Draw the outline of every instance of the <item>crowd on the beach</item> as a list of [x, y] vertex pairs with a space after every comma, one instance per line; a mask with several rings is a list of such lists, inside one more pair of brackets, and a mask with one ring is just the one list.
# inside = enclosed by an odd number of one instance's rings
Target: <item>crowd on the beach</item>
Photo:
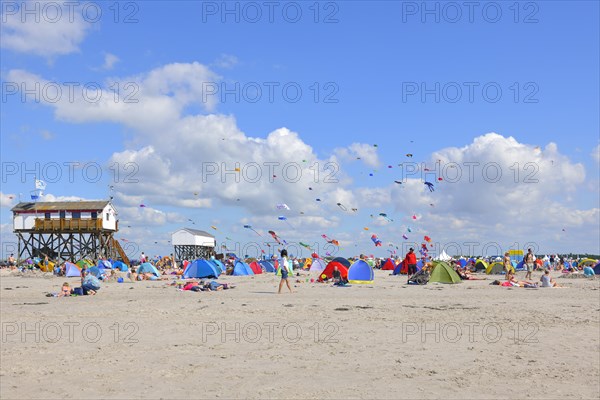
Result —
[[[58, 298], [70, 295], [94, 295], [100, 290], [102, 282], [115, 281], [121, 283], [125, 281], [171, 281], [168, 286], [174, 286], [183, 291], [216, 291], [234, 288], [231, 284], [205, 280], [186, 280], [182, 278], [188, 261], [176, 259], [173, 254], [163, 257], [158, 256], [148, 257], [143, 251], [138, 260], [134, 260], [123, 269], [111, 268], [111, 260], [105, 258], [81, 264], [81, 286], [72, 288], [67, 281], [63, 284], [60, 292], [55, 294]], [[457, 257], [445, 260], [462, 280], [481, 280], [486, 278], [476, 273], [482, 270], [477, 266], [481, 262], [492, 264], [502, 263], [504, 280], [495, 279], [491, 284], [500, 286], [533, 288], [538, 287], [561, 287], [551, 275], [551, 271], [580, 274], [591, 276], [595, 275], [595, 270], [588, 265], [577, 265], [578, 260], [555, 254], [543, 257], [535, 256], [529, 248], [519, 265], [525, 273], [524, 280], [517, 279], [515, 265], [508, 252], [504, 256], [475, 258]], [[412, 247], [404, 258], [378, 258], [362, 254], [355, 258], [368, 262], [374, 269], [382, 269], [385, 263], [390, 260], [396, 265], [406, 264], [405, 272], [409, 283], [415, 283], [419, 277], [428, 277], [435, 266], [434, 260], [422, 254], [419, 258]], [[262, 260], [278, 261], [290, 267], [280, 269], [281, 279], [278, 292], [281, 293], [284, 284], [293, 292], [288, 279], [289, 272], [305, 270], [309, 259], [290, 257], [285, 249], [280, 254], [281, 258], [274, 256]], [[0, 263], [0, 267], [23, 272], [40, 267], [54, 264], [48, 257], [31, 259], [18, 265], [12, 253], [7, 261]], [[335, 266], [331, 275], [320, 280], [338, 286], [348, 285], [348, 281]], [[218, 258], [224, 267], [223, 274], [232, 276], [235, 264], [239, 259], [234, 254]], [[67, 275], [66, 270], [67, 262], [56, 263], [52, 271], [55, 276], [61, 277]], [[532, 278], [533, 271], [544, 271], [539, 281], [535, 282]], [[153, 270], [141, 269], [139, 265], [151, 263]], [[249, 263], [257, 259], [245, 259]], [[209, 259], [215, 260], [214, 253]], [[103, 269], [103, 265], [110, 266]]]

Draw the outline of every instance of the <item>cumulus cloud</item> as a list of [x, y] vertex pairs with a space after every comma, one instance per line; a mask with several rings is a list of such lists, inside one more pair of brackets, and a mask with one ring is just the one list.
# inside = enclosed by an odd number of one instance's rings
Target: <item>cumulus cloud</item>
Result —
[[[116, 184], [123, 219], [156, 226], [187, 220], [187, 211], [236, 208], [246, 211], [248, 223], [271, 228], [277, 225], [290, 240], [309, 240], [333, 229], [351, 245], [353, 241], [368, 241], [371, 233], [377, 233], [383, 241], [399, 243], [408, 226], [412, 227], [411, 241], [420, 242], [425, 234], [440, 242], [501, 242], [505, 247], [517, 243], [535, 242], [547, 247], [562, 246], [565, 250], [582, 245], [597, 247], [598, 227], [598, 208], [579, 209], [567, 199], [568, 194], [575, 195], [586, 179], [584, 166], [561, 154], [556, 144], [548, 143], [541, 147], [519, 142], [516, 138], [490, 133], [475, 138], [471, 144], [437, 150], [422, 164], [403, 163], [400, 170], [402, 185], [391, 183], [369, 188], [356, 187], [345, 175], [342, 166], [326, 163], [337, 160], [354, 160], [358, 157], [368, 166], [376, 168], [381, 164], [376, 146], [357, 142], [337, 149], [329, 159], [319, 159], [314, 150], [297, 132], [285, 127], [268, 132], [262, 137], [252, 137], [240, 130], [234, 116], [211, 113], [217, 103], [207, 104], [205, 83], [220, 79], [212, 70], [198, 63], [166, 65], [130, 78], [114, 78], [113, 82], [134, 82], [138, 87], [139, 103], [128, 103], [106, 100], [97, 104], [82, 101], [49, 103], [58, 118], [73, 122], [113, 121], [133, 129], [134, 139], [125, 150], [115, 152], [109, 161], [136, 166], [135, 180]], [[285, 202], [291, 209], [293, 229], [277, 221], [274, 205]], [[8, 75], [28, 81], [42, 79], [24, 71], [12, 70]], [[207, 114], [185, 114], [186, 106], [200, 104]], [[386, 212], [395, 222], [369, 218], [370, 213]], [[430, 192], [423, 181], [433, 182], [435, 190]], [[171, 207], [177, 208], [180, 212], [159, 211]], [[369, 225], [376, 231], [363, 231], [361, 227]], [[140, 211], [139, 206], [142, 202], [148, 206]], [[246, 234], [238, 221], [238, 231]]]
[[353, 143], [349, 146], [344, 148], [338, 148], [334, 150], [334, 154], [342, 160], [345, 161], [350, 161], [360, 159], [366, 165], [374, 168], [378, 168], [381, 164], [378, 155], [377, 151], [377, 147], [369, 144], [361, 143]]
[[105, 53], [104, 63], [101, 68], [105, 70], [111, 70], [113, 69], [115, 64], [121, 60], [115, 55], [109, 53]]
[[14, 206], [18, 201], [18, 195], [11, 193], [6, 193], [0, 192], [0, 207], [5, 207], [10, 208]]
[[[0, 27], [1, 47], [18, 52], [32, 54], [47, 57], [51, 57], [73, 53], [79, 51], [79, 46], [91, 28], [91, 24], [85, 21], [79, 5], [71, 10], [60, 2], [43, 1], [8, 2], [3, 8], [2, 21]], [[35, 13], [25, 13], [25, 9]]]

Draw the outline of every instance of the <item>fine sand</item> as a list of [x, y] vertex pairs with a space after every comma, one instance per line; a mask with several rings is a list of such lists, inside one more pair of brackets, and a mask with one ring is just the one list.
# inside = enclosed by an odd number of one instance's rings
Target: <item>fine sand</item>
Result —
[[[46, 292], [58, 292], [64, 279], [45, 276], [20, 277], [3, 270], [0, 282], [2, 337], [0, 361], [0, 399], [56, 399], [60, 398], [117, 399], [141, 398], [188, 399], [195, 398], [312, 399], [464, 399], [529, 398], [533, 399], [600, 398], [600, 280], [557, 278], [563, 289], [531, 289], [490, 286], [492, 278], [453, 285], [430, 284], [422, 287], [405, 285], [406, 277], [389, 276], [388, 271], [376, 271], [376, 284], [337, 288], [325, 284], [307, 283], [308, 273], [291, 279], [296, 293], [275, 294], [278, 279], [271, 273], [252, 277], [221, 277], [220, 281], [238, 284], [237, 289], [215, 292], [183, 292], [162, 282], [106, 283], [96, 296], [62, 298], [46, 297]], [[73, 286], [77, 286], [78, 278], [69, 278]]]

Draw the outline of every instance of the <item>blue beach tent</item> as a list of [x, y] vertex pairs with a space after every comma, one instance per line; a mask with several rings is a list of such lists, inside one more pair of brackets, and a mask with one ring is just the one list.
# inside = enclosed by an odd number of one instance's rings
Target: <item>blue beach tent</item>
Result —
[[198, 259], [189, 264], [184, 271], [183, 276], [185, 279], [194, 278], [217, 278], [220, 274], [215, 264], [206, 260]]

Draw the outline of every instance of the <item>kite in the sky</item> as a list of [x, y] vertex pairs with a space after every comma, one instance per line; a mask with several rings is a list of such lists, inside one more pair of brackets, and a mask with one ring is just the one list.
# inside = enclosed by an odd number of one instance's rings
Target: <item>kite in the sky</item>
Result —
[[413, 215], [412, 218], [413, 220], [417, 220], [417, 216], [415, 215]]
[[213, 228], [211, 229], [218, 230], [217, 227], [213, 226], [210, 227]]
[[409, 153], [405, 155], [407, 156], [406, 157], [412, 158], [413, 156], [413, 154]]
[[388, 217], [386, 213], [379, 213], [379, 217], [380, 216], [386, 219], [387, 221], [392, 222], [394, 221]]
[[353, 213], [354, 212], [357, 212], [359, 210], [356, 208], [352, 208]]
[[327, 235], [323, 234], [322, 236], [327, 242], [328, 243], [332, 244], [339, 247], [339, 241], [338, 241], [334, 239], [329, 238]]
[[337, 206], [341, 208], [343, 211], [347, 211], [347, 208], [341, 203], [337, 203]]
[[287, 223], [289, 227], [290, 226], [293, 230], [293, 226], [287, 221], [287, 217], [283, 216], [280, 216], [279, 215], [278, 220], [286, 222], [286, 225]]
[[394, 182], [397, 184], [401, 185], [403, 183], [400, 181], [395, 180]]
[[290, 210], [289, 206], [287, 204], [281, 203], [283, 204], [277, 204], [276, 207], [278, 210]]
[[319, 198], [316, 199], [317, 202], [321, 202], [321, 199]]
[[369, 176], [371, 176], [371, 177], [375, 175], [372, 173], [370, 173]]
[[144, 204], [140, 204], [139, 206], [140, 208], [144, 208], [147, 206]]
[[280, 239], [275, 232], [271, 230], [272, 231], [268, 231], [268, 232], [274, 239], [277, 243], [281, 245], [282, 244], [283, 244]]
[[439, 177], [436, 179], [439, 181], [443, 181], [443, 178]]
[[436, 189], [434, 189], [434, 185], [430, 182], [427, 182], [427, 181], [423, 183], [429, 188], [430, 192], [432, 192]]
[[428, 236], [424, 236], [424, 240], [429, 243], [430, 241], [431, 243], [431, 238]]
[[311, 247], [309, 245], [302, 242], [299, 242], [300, 245], [306, 248], [310, 251], [312, 251]]
[[405, 234], [403, 234], [402, 237], [404, 240], [408, 240], [408, 236]]
[[407, 227], [407, 232], [410, 232], [408, 233], [412, 232], [412, 229], [410, 227]]
[[366, 231], [367, 231], [370, 229], [367, 227], [362, 228]]
[[252, 230], [254, 232], [258, 235], [261, 236], [260, 233], [253, 229], [254, 228], [250, 225], [244, 225], [243, 227], [246, 229]]
[[371, 240], [372, 240], [376, 247], [380, 247], [382, 246], [382, 242], [375, 234], [371, 236]]

